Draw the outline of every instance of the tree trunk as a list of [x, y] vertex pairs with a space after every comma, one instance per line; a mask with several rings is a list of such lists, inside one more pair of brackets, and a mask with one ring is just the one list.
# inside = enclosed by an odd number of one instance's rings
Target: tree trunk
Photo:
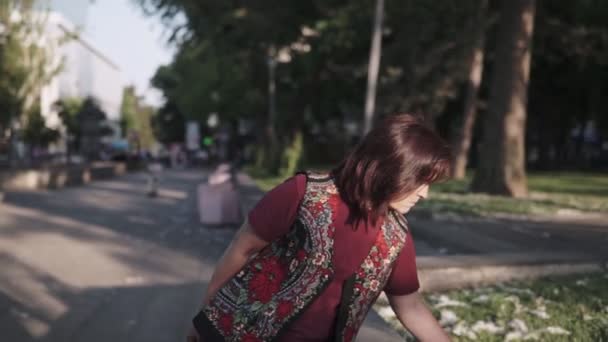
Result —
[[276, 174], [279, 170], [281, 158], [281, 143], [277, 135], [276, 126], [276, 118], [277, 114], [276, 101], [276, 69], [277, 63], [275, 46], [270, 46], [267, 52], [268, 84], [268, 109], [267, 114], [263, 119], [263, 133], [260, 139], [261, 143], [258, 147], [256, 153], [256, 167], [265, 171], [271, 174]]
[[525, 169], [525, 130], [527, 97], [535, 7], [535, 0], [503, 0], [498, 31], [498, 46], [487, 114], [485, 118], [479, 165], [472, 184], [472, 191], [520, 197], [527, 196], [527, 185]]
[[464, 108], [464, 116], [463, 123], [455, 149], [455, 153], [452, 168], [452, 176], [456, 179], [464, 179], [466, 175], [466, 170], [473, 133], [477, 112], [478, 94], [480, 85], [482, 78], [484, 58], [484, 41], [485, 21], [484, 19], [487, 6], [487, 0], [482, 0], [480, 5], [476, 22], [479, 30], [473, 46]]
[[376, 5], [373, 28], [372, 38], [368, 68], [368, 73], [366, 99], [365, 106], [364, 129], [364, 134], [367, 134], [371, 130], [373, 122], [375, 107], [376, 92], [379, 70], [382, 47], [382, 32], [383, 22], [384, 0], [376, 0]]

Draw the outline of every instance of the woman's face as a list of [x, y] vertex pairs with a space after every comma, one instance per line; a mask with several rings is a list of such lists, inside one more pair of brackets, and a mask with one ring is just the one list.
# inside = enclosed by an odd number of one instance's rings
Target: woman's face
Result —
[[390, 207], [399, 212], [404, 214], [408, 212], [420, 199], [424, 199], [428, 197], [429, 185], [427, 184], [423, 184], [411, 193], [397, 200], [390, 202]]

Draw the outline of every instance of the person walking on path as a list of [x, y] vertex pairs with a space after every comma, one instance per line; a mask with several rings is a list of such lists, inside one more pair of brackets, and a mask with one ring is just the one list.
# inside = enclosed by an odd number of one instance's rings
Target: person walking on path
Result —
[[188, 342], [229, 341], [353, 341], [369, 310], [382, 291], [386, 294], [397, 317], [407, 329], [422, 341], [442, 342], [449, 339], [418, 293], [419, 285], [416, 270], [414, 243], [408, 224], [404, 216], [419, 200], [428, 197], [428, 186], [449, 176], [450, 150], [446, 143], [418, 119], [407, 113], [388, 117], [372, 130], [336, 168], [325, 174], [307, 172], [292, 177], [266, 194], [252, 210], [217, 265], [203, 300], [202, 308], [193, 320], [193, 326], [187, 337]]

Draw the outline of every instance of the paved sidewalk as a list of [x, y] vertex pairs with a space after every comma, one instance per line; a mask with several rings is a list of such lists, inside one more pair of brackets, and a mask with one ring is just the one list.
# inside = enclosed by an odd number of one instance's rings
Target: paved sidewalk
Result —
[[[217, 261], [234, 234], [235, 228], [207, 228], [197, 222], [195, 187], [206, 178], [204, 172], [193, 170], [163, 172], [158, 198], [150, 198], [145, 195], [146, 177], [142, 173], [55, 191], [7, 191], [0, 207], [0, 341], [15, 342], [168, 342], [183, 341]], [[357, 341], [401, 341], [400, 337], [372, 312]]]
[[159, 198], [145, 197], [145, 174], [132, 174], [112, 180], [55, 191], [7, 192], [0, 206], [0, 341], [21, 342], [39, 341], [60, 342], [123, 342], [167, 342], [184, 341], [191, 318], [196, 311], [215, 262], [232, 234], [231, 230], [209, 231], [196, 222], [194, 188], [205, 176], [199, 171], [170, 171], [164, 173]]

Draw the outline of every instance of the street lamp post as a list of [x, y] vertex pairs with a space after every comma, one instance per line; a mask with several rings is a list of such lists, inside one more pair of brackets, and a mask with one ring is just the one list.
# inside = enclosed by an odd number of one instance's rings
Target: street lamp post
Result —
[[384, 6], [384, 0], [376, 0], [376, 5], [371, 44], [368, 70], [367, 89], [365, 106], [364, 127], [364, 134], [367, 134], [371, 130], [375, 109], [376, 91], [378, 79], [382, 45], [382, 34]]

